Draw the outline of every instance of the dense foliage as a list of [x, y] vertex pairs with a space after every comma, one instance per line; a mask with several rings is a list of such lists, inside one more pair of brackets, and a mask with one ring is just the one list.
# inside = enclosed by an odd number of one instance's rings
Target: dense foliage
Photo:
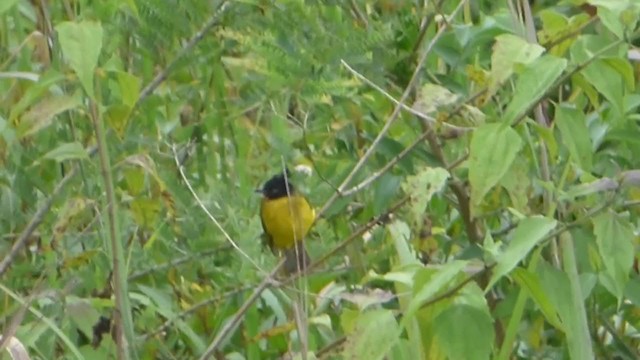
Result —
[[[592, 359], [634, 359], [640, 357], [640, 280], [637, 263], [640, 193], [640, 93], [637, 88], [640, 3], [633, 0], [503, 1], [473, 0], [408, 1], [200, 0], [2, 0], [0, 8], [0, 317], [5, 340], [15, 336], [34, 358], [200, 358], [259, 359], [279, 357], [373, 359]], [[258, 185], [288, 166], [295, 182], [321, 215], [306, 243], [314, 263], [309, 273], [299, 278], [269, 277], [278, 259], [261, 245]]]

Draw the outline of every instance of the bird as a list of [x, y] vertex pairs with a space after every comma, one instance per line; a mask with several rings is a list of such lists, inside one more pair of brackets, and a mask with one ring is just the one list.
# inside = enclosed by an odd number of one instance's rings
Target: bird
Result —
[[287, 274], [293, 274], [305, 269], [310, 262], [310, 258], [303, 242], [315, 219], [315, 211], [303, 194], [298, 193], [293, 185], [289, 180], [290, 173], [287, 168], [284, 172], [275, 175], [265, 182], [261, 189], [257, 190], [262, 196], [260, 211], [264, 242], [274, 254], [283, 253], [285, 257], [284, 270]]

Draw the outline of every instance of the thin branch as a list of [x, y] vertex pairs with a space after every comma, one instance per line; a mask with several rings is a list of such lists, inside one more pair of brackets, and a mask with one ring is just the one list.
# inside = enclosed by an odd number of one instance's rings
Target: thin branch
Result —
[[172, 325], [176, 321], [183, 318], [196, 312], [202, 308], [210, 305], [214, 303], [227, 298], [251, 289], [255, 288], [255, 284], [250, 284], [239, 288], [228, 291], [223, 294], [207, 299], [195, 304], [188, 309], [182, 312], [176, 316], [172, 318], [168, 319], [161, 325], [152, 331], [153, 332], [148, 333], [141, 337], [141, 341], [147, 341], [152, 337], [164, 331]]
[[[328, 209], [339, 197], [343, 196], [342, 193], [371, 156], [374, 152], [391, 127], [399, 117], [402, 106], [396, 106], [394, 110], [377, 136], [365, 153], [356, 164], [352, 170], [343, 181], [336, 192], [329, 199], [318, 213], [317, 218], [323, 215]], [[404, 103], [408, 98], [418, 80], [421, 71], [426, 61], [427, 57], [435, 44], [445, 32], [446, 26], [442, 26], [436, 34], [423, 53], [414, 71], [412, 76], [401, 97], [398, 103]], [[450, 16], [454, 17], [466, 2], [466, 0], [462, 0]]]
[[193, 188], [191, 184], [185, 175], [183, 166], [180, 162], [176, 149], [175, 145], [171, 146], [174, 157], [174, 161], [182, 179], [186, 183], [187, 187], [199, 206], [220, 231], [231, 246], [250, 262], [254, 267], [264, 274], [265, 272], [247, 253], [243, 251], [225, 230], [219, 221], [211, 213], [204, 204], [197, 194]]
[[118, 359], [128, 360], [130, 356], [130, 346], [134, 343], [133, 324], [126, 275], [127, 274], [123, 243], [120, 238], [114, 186], [109, 155], [103, 121], [100, 117], [95, 101], [91, 101], [89, 114], [92, 120], [96, 136], [101, 173], [104, 184], [106, 199], [107, 225], [111, 249], [111, 254], [113, 278], [113, 289], [115, 296], [115, 315], [114, 313]]
[[235, 329], [240, 322], [251, 305], [257, 300], [260, 295], [266, 288], [274, 283], [274, 275], [284, 266], [285, 259], [281, 259], [277, 266], [272, 270], [256, 288], [254, 291], [245, 302], [217, 334], [213, 341], [205, 351], [200, 358], [200, 360], [204, 360], [210, 358], [214, 352], [220, 345]]
[[167, 262], [160, 264], [155, 265], [149, 268], [131, 274], [128, 278], [129, 281], [133, 281], [150, 274], [156, 272], [181, 265], [190, 261], [197, 257], [199, 259], [206, 257], [231, 248], [231, 245], [225, 244], [215, 248], [199, 252], [192, 254]]
[[223, 0], [213, 14], [209, 20], [186, 44], [169, 65], [168, 65], [159, 73], [156, 76], [141, 92], [139, 97], [134, 107], [135, 108], [145, 99], [155, 91], [155, 90], [168, 76], [180, 59], [190, 52], [195, 46], [198, 43], [202, 40], [208, 31], [219, 24], [219, 19], [228, 7], [228, 1]]
[[[47, 199], [36, 212], [18, 238], [14, 243], [12, 247], [0, 263], [0, 276], [6, 272], [15, 259], [18, 253], [25, 245], [33, 233], [42, 222], [45, 216], [51, 208], [54, 199], [76, 174], [79, 170], [79, 166], [77, 163], [55, 187]], [[92, 156], [95, 152], [97, 148], [91, 148], [88, 152], [89, 156]]]

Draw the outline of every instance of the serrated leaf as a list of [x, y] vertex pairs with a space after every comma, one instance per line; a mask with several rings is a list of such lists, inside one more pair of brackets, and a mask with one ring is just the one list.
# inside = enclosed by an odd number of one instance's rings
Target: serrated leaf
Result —
[[529, 253], [549, 232], [555, 228], [557, 221], [553, 219], [538, 216], [523, 219], [519, 222], [507, 247], [497, 258], [497, 264], [493, 270], [491, 279], [486, 289], [487, 291], [501, 278], [513, 270]]
[[496, 41], [493, 47], [491, 59], [490, 86], [489, 89], [490, 93], [494, 93], [513, 73], [515, 63], [529, 64], [541, 55], [545, 49], [540, 45], [531, 43], [519, 36], [508, 34], [503, 34], [496, 37]]
[[46, 159], [51, 159], [60, 162], [67, 160], [76, 159], [88, 159], [88, 154], [84, 147], [80, 143], [76, 142], [71, 143], [65, 143], [50, 151], [43, 156]]
[[489, 314], [475, 307], [463, 304], [453, 304], [438, 315], [434, 321], [434, 329], [438, 342], [447, 355], [449, 359], [457, 359], [480, 360], [489, 359], [492, 351], [495, 335], [493, 324], [493, 320]]
[[100, 23], [91, 21], [83, 21], [78, 23], [70, 22], [64, 22], [57, 25], [56, 29], [64, 57], [68, 60], [71, 67], [77, 75], [86, 92], [94, 99], [94, 94], [93, 81], [95, 68], [97, 67], [99, 56], [102, 50], [103, 30]]
[[446, 184], [447, 180], [450, 176], [449, 172], [443, 168], [424, 167], [414, 175], [408, 176], [402, 186], [403, 191], [407, 194], [411, 195], [410, 209], [412, 218], [412, 224], [415, 226], [421, 224], [424, 217], [427, 206], [433, 195], [441, 191]]
[[615, 283], [615, 291], [614, 295], [621, 299], [628, 279], [629, 273], [634, 261], [634, 245], [633, 247], [634, 235], [633, 230], [628, 222], [622, 221], [616, 213], [609, 212], [593, 218], [594, 232], [599, 252], [605, 267], [605, 271]]
[[524, 71], [520, 74], [516, 83], [514, 94], [505, 111], [504, 122], [511, 125], [520, 117], [524, 115], [526, 111], [539, 101], [554, 84], [567, 66], [567, 60], [550, 55], [545, 55], [526, 66]]
[[573, 161], [577, 163], [582, 170], [589, 172], [592, 167], [592, 148], [591, 139], [585, 116], [583, 112], [561, 105], [556, 108], [555, 121], [553, 122], [557, 125], [562, 137], [563, 142], [567, 147], [572, 157]]
[[398, 340], [400, 334], [397, 322], [392, 312], [386, 309], [379, 309], [362, 313], [357, 320], [354, 332], [348, 335], [344, 347], [343, 358], [348, 359], [367, 359], [376, 360], [383, 359], [388, 353]]
[[522, 146], [522, 141], [515, 130], [501, 124], [491, 123], [480, 126], [476, 129], [473, 134], [470, 147], [469, 166], [469, 179], [471, 186], [471, 191], [472, 211], [476, 212], [484, 197], [501, 179], [508, 170]]
[[457, 103], [459, 99], [459, 95], [455, 94], [446, 88], [435, 84], [428, 83], [423, 85], [413, 106], [414, 109], [424, 114], [432, 115], [438, 111], [445, 110]]

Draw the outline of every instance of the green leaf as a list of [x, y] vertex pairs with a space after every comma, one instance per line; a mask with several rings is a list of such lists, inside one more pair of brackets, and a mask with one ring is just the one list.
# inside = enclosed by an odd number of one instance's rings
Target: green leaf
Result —
[[127, 107], [133, 108], [138, 100], [141, 87], [141, 79], [133, 75], [126, 72], [117, 71], [117, 77], [120, 88], [120, 93], [121, 99], [123, 104], [129, 106]]
[[[631, 64], [627, 59], [619, 58], [606, 58], [601, 60], [608, 66], [620, 74], [625, 85], [627, 90], [633, 91], [635, 88], [635, 79], [634, 70]], [[625, 111], [627, 108], [625, 105]]]
[[385, 309], [379, 309], [365, 312], [358, 317], [354, 331], [347, 336], [342, 357], [346, 359], [368, 359], [375, 360], [384, 358], [399, 339], [399, 328], [392, 311]]
[[591, 84], [608, 100], [620, 116], [624, 113], [624, 103], [623, 94], [624, 86], [621, 75], [604, 60], [596, 60], [589, 65], [581, 72], [587, 81]]
[[63, 53], [80, 80], [85, 90], [94, 99], [93, 81], [94, 73], [102, 47], [103, 35], [103, 30], [100, 23], [89, 21], [75, 22], [64, 22], [56, 26], [56, 29]]
[[452, 283], [452, 282], [465, 267], [468, 263], [467, 261], [456, 260], [446, 263], [442, 268], [438, 270], [423, 268], [416, 272], [414, 279], [414, 284], [413, 295], [406, 310], [401, 325], [405, 326], [415, 313], [422, 307], [424, 303], [438, 294], [442, 290]]
[[559, 330], [564, 331], [564, 327], [560, 320], [558, 310], [548, 296], [541, 284], [538, 275], [522, 268], [516, 268], [512, 273], [513, 280], [518, 283], [520, 287], [526, 290], [537, 305], [541, 310], [548, 322]]
[[591, 139], [585, 116], [583, 112], [561, 105], [556, 108], [556, 115], [554, 123], [557, 125], [562, 137], [563, 142], [568, 148], [573, 160], [579, 165], [582, 170], [589, 172], [592, 167], [592, 148]]
[[438, 315], [434, 321], [434, 331], [439, 343], [442, 347], [449, 359], [465, 359], [472, 360], [476, 359], [480, 360], [489, 359], [492, 351], [495, 335], [493, 325], [493, 320], [488, 313], [470, 305], [460, 304], [454, 304], [443, 311]]
[[634, 235], [633, 230], [628, 221], [623, 221], [616, 213], [608, 212], [593, 219], [594, 231], [599, 252], [605, 267], [605, 271], [613, 281], [615, 286], [615, 295], [621, 300], [623, 296], [625, 287], [628, 280], [629, 272], [633, 264], [634, 254], [634, 245], [633, 247]]
[[17, 127], [17, 137], [22, 138], [32, 135], [51, 125], [55, 116], [61, 113], [75, 108], [81, 105], [81, 100], [80, 93], [76, 93], [75, 95], [71, 96], [46, 97], [22, 116]]
[[544, 51], [544, 47], [537, 44], [530, 43], [521, 37], [511, 34], [503, 34], [496, 37], [496, 41], [494, 45], [491, 60], [491, 68], [489, 89], [490, 93], [495, 93], [513, 73], [515, 64], [519, 63], [524, 64], [529, 64], [540, 56]]
[[51, 159], [60, 162], [67, 160], [74, 159], [84, 159], [88, 158], [87, 152], [83, 146], [77, 142], [70, 143], [65, 143], [50, 151], [43, 156], [46, 159]]
[[555, 228], [557, 221], [553, 219], [539, 216], [535, 216], [521, 220], [514, 232], [512, 238], [504, 252], [498, 255], [497, 264], [493, 270], [493, 274], [489, 283], [486, 289], [487, 291], [501, 278], [510, 272], [522, 260], [526, 257], [529, 253], [549, 232]]
[[393, 242], [394, 246], [400, 260], [400, 265], [416, 264], [418, 261], [415, 257], [411, 251], [409, 244], [410, 237], [411, 233], [410, 229], [406, 223], [399, 220], [397, 220], [387, 226]]
[[0, 2], [0, 15], [1, 15], [11, 9], [14, 5], [18, 3], [19, 0], [2, 0], [4, 1]]
[[567, 66], [567, 59], [546, 55], [528, 65], [519, 77], [516, 83], [514, 94], [505, 111], [504, 120], [505, 124], [512, 124], [542, 98], [549, 89], [551, 88]]
[[522, 146], [522, 141], [517, 133], [511, 128], [500, 124], [492, 123], [480, 126], [474, 132], [472, 138], [470, 147], [469, 172], [469, 179], [471, 187], [471, 191], [472, 211], [475, 211], [481, 203], [484, 197], [501, 179], [508, 170]]
[[414, 175], [408, 176], [402, 186], [403, 191], [412, 197], [410, 210], [414, 226], [421, 224], [428, 204], [434, 194], [441, 191], [445, 187], [447, 180], [450, 176], [449, 172], [443, 168], [424, 167]]

